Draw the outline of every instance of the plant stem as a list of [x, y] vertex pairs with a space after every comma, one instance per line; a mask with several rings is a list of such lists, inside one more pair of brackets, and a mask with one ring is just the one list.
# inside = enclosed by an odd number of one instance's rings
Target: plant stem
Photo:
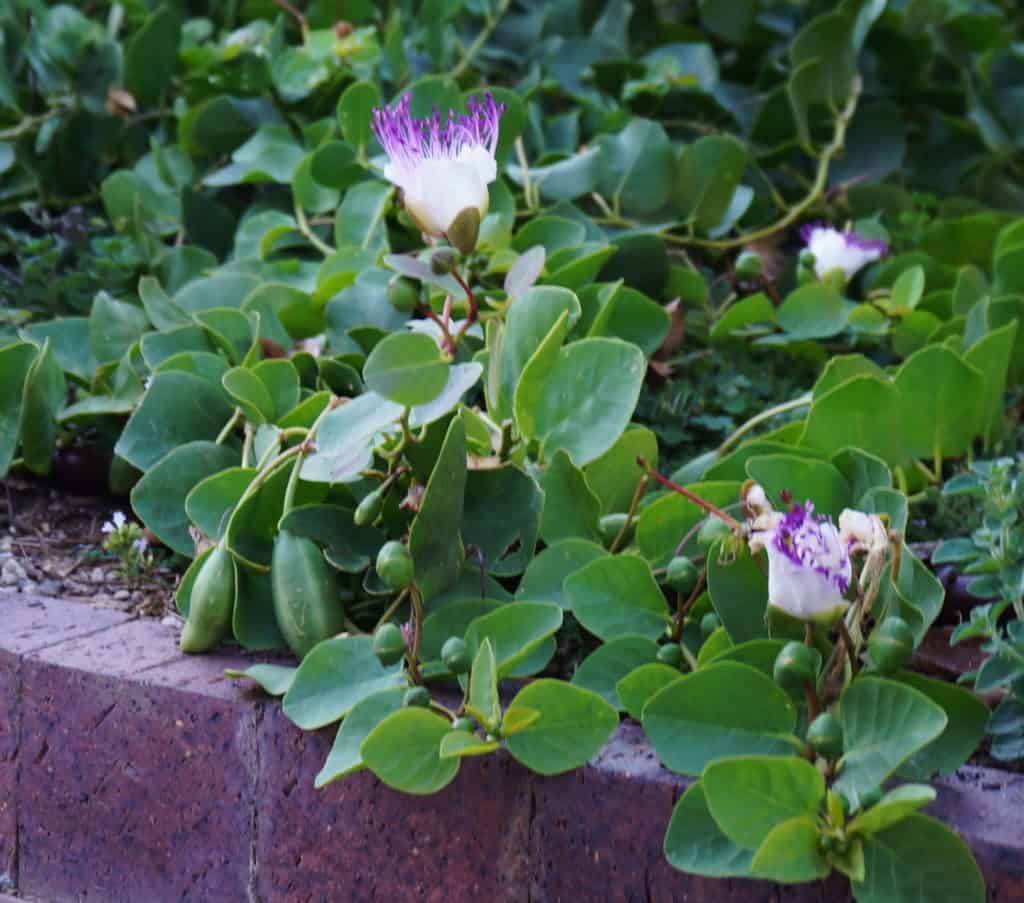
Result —
[[627, 519], [615, 537], [609, 549], [609, 554], [614, 554], [624, 540], [632, 524], [637, 508], [649, 481], [649, 476], [645, 473], [641, 475], [637, 484], [627, 515]]
[[300, 233], [319, 251], [326, 257], [332, 255], [335, 251], [335, 249], [323, 242], [315, 233], [309, 223], [305, 213], [300, 204], [296, 201], [294, 205], [294, 211], [297, 227]]
[[516, 154], [523, 176], [523, 186], [524, 198], [528, 211], [533, 211], [536, 206], [532, 193], [532, 184], [529, 173], [529, 165], [526, 156], [524, 144], [521, 137], [516, 137], [514, 144]]
[[742, 524], [728, 513], [667, 478], [649, 466], [644, 458], [638, 456], [637, 463], [648, 474], [661, 484], [682, 496], [709, 513], [717, 517], [735, 530], [742, 529]]
[[409, 587], [413, 616], [413, 639], [412, 648], [406, 653], [411, 677], [416, 684], [422, 684], [422, 678], [419, 668], [419, 654], [424, 614], [422, 600], [416, 585], [412, 583]]
[[404, 601], [409, 592], [408, 588], [402, 590], [379, 618], [374, 628], [374, 632], [387, 622], [390, 618], [397, 610]]
[[718, 455], [722, 455], [736, 444], [747, 434], [758, 425], [779, 415], [786, 412], [808, 406], [812, 403], [812, 396], [808, 393], [795, 399], [774, 406], [749, 419], [723, 441], [717, 450]]
[[215, 440], [215, 444], [221, 445], [226, 441], [233, 431], [238, 423], [244, 416], [241, 408], [236, 407], [231, 417], [219, 433]]
[[293, 17], [299, 27], [302, 37], [302, 41], [304, 45], [308, 44], [309, 38], [309, 28], [307, 20], [301, 11], [300, 11], [287, 0], [272, 0], [276, 5]]
[[474, 40], [465, 50], [462, 57], [448, 75], [452, 78], [457, 80], [469, 66], [494, 31], [509, 8], [511, 0], [501, 0], [497, 9], [493, 15], [487, 17], [483, 28]]

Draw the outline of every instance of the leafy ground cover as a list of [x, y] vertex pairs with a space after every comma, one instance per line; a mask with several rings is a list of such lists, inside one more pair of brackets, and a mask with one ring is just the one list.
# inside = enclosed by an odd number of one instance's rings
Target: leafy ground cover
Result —
[[[104, 548], [143, 572], [157, 543], [186, 564], [176, 597], [186, 653], [234, 641], [251, 650], [289, 649], [301, 663], [249, 669], [301, 729], [338, 728], [319, 786], [365, 768], [407, 793], [432, 793], [456, 778], [462, 758], [503, 750], [542, 775], [578, 768], [599, 750], [624, 713], [640, 722], [664, 766], [698, 779], [677, 806], [664, 841], [669, 862], [695, 874], [806, 881], [843, 871], [859, 900], [984, 899], [980, 874], [960, 838], [918, 810], [935, 796], [928, 779], [957, 769], [991, 730], [994, 755], [1021, 756], [1019, 503], [1013, 455], [1024, 343], [1017, 327], [1024, 298], [1020, 12], [1015, 3], [938, 0], [665, 4], [428, 0], [424, 3], [49, 4], [16, 0], [0, 13], [0, 471], [49, 477], [72, 455], [101, 461], [112, 492], [129, 493], [135, 521], [111, 521]], [[975, 687], [1005, 694], [994, 717], [973, 692], [905, 669], [943, 607], [943, 587], [907, 545], [908, 538], [946, 538], [935, 559], [966, 565], [984, 605], [956, 637], [985, 636], [990, 654]]]

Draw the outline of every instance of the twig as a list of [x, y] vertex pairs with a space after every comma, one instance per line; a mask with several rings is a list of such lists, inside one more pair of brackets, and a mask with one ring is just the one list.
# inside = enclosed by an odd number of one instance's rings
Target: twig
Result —
[[679, 494], [707, 512], [716, 516], [735, 530], [741, 530], [743, 525], [737, 520], [725, 511], [709, 502], [687, 489], [679, 485], [648, 466], [646, 460], [642, 457], [637, 457], [637, 464], [657, 481], [666, 487]]
[[487, 18], [481, 31], [464, 52], [462, 57], [448, 75], [452, 78], [457, 80], [470, 65], [478, 53], [493, 33], [510, 6], [511, 0], [501, 0], [494, 14]]

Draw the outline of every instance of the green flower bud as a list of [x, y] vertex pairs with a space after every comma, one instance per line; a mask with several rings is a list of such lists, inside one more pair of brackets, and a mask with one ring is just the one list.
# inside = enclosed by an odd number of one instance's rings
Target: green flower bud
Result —
[[442, 248], [433, 253], [430, 260], [430, 265], [432, 272], [436, 275], [446, 275], [451, 273], [457, 262], [456, 254], [450, 249]]
[[816, 753], [826, 759], [831, 760], [838, 759], [843, 753], [843, 731], [838, 719], [830, 712], [823, 712], [812, 721], [807, 730], [807, 742]]
[[424, 686], [415, 686], [407, 690], [403, 698], [403, 707], [429, 707], [431, 700], [430, 692]]
[[391, 665], [398, 661], [404, 654], [406, 650], [406, 644], [400, 628], [392, 623], [385, 623], [376, 630], [373, 639], [373, 650], [384, 665]]
[[447, 235], [448, 241], [464, 255], [470, 255], [476, 246], [481, 222], [481, 211], [475, 207], [469, 206], [460, 211], [448, 228]]
[[408, 551], [401, 542], [393, 540], [384, 544], [378, 553], [375, 566], [378, 575], [391, 589], [402, 589], [408, 586], [413, 580], [413, 563]]
[[873, 668], [880, 673], [887, 674], [897, 671], [909, 660], [914, 648], [914, 637], [910, 628], [902, 618], [891, 616], [874, 628], [868, 642], [868, 655]]
[[752, 251], [743, 251], [737, 258], [735, 264], [735, 270], [736, 276], [742, 279], [756, 279], [762, 275], [763, 269], [763, 262], [760, 254]]
[[665, 582], [669, 587], [684, 596], [689, 596], [695, 589], [700, 577], [700, 571], [688, 557], [676, 556], [669, 562], [666, 573]]
[[379, 517], [383, 507], [384, 499], [384, 493], [382, 489], [378, 488], [366, 495], [358, 505], [353, 516], [354, 523], [358, 526], [366, 526], [371, 524]]
[[700, 628], [702, 639], [706, 641], [722, 624], [716, 612], [707, 612], [700, 621]]
[[681, 666], [683, 659], [682, 649], [678, 643], [668, 643], [659, 647], [657, 653], [657, 661], [675, 668], [679, 668]]
[[700, 528], [697, 535], [697, 542], [699, 547], [706, 552], [714, 542], [724, 537], [732, 536], [732, 528], [724, 521], [717, 517], [712, 515], [707, 518]]
[[469, 649], [465, 641], [457, 636], [451, 636], [445, 641], [441, 651], [441, 658], [446, 668], [454, 674], [463, 674], [470, 670], [471, 660]]
[[389, 281], [387, 292], [389, 301], [394, 308], [400, 312], [409, 313], [415, 310], [420, 301], [420, 293], [419, 286], [412, 280], [400, 275], [396, 275]]
[[451, 725], [451, 730], [456, 731], [463, 731], [471, 733], [475, 733], [477, 726], [475, 720], [469, 717], [464, 716], [455, 719]]
[[820, 654], [800, 641], [791, 641], [785, 645], [776, 658], [773, 669], [773, 677], [777, 684], [788, 690], [803, 689], [807, 684], [816, 682], [818, 668], [820, 664]]
[[[628, 521], [628, 515], [625, 513], [612, 513], [604, 516], [600, 518], [598, 526], [599, 532], [602, 542], [606, 548], [610, 546]], [[632, 524], [624, 537], [624, 541], [628, 542], [632, 535], [633, 531], [633, 526]]]

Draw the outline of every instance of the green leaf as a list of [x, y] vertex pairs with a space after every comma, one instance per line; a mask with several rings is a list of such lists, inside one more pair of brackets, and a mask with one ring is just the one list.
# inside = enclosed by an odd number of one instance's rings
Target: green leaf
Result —
[[786, 506], [782, 501], [783, 493], [788, 491], [790, 498], [799, 503], [811, 501], [817, 514], [826, 514], [835, 518], [854, 501], [848, 482], [830, 462], [803, 458], [788, 453], [750, 457], [747, 461], [746, 468], [749, 477], [762, 485], [773, 505], [779, 510], [785, 510]]
[[633, 118], [618, 134], [601, 136], [599, 140], [598, 184], [600, 192], [628, 215], [645, 216], [656, 212], [664, 207], [672, 189], [675, 166], [674, 152], [665, 130], [659, 123], [647, 119]]
[[604, 336], [623, 339], [637, 345], [648, 356], [653, 355], [662, 344], [670, 328], [670, 317], [666, 309], [636, 289], [620, 286], [603, 305], [591, 324], [587, 334], [590, 338]]
[[811, 815], [793, 818], [779, 824], [771, 830], [757, 851], [751, 864], [751, 874], [776, 881], [790, 883], [814, 881], [827, 877], [832, 868], [819, 849], [819, 831], [815, 820]]
[[441, 759], [459, 759], [463, 757], [488, 754], [498, 749], [500, 745], [497, 741], [487, 741], [480, 738], [477, 734], [462, 730], [457, 731], [450, 731], [441, 741], [439, 754]]
[[742, 643], [768, 636], [765, 619], [768, 599], [768, 580], [757, 559], [745, 548], [723, 562], [720, 543], [716, 543], [709, 551], [707, 562], [707, 574], [708, 590], [712, 603], [723, 625], [734, 643]]
[[641, 720], [644, 707], [649, 699], [662, 688], [680, 677], [680, 670], [660, 662], [641, 665], [620, 679], [615, 686], [617, 696], [623, 707], [636, 722]]
[[457, 758], [440, 758], [441, 744], [450, 729], [449, 722], [439, 715], [421, 707], [408, 707], [392, 713], [372, 730], [360, 746], [362, 761], [388, 786], [406, 793], [421, 795], [434, 793], [446, 786], [455, 778], [461, 761]]
[[314, 781], [314, 786], [319, 789], [339, 778], [346, 776], [364, 767], [360, 746], [370, 733], [388, 716], [401, 709], [405, 692], [405, 688], [394, 688], [370, 695], [354, 706], [339, 727], [327, 759]]
[[497, 665], [493, 646], [489, 637], [485, 637], [480, 643], [473, 661], [469, 679], [469, 692], [467, 700], [467, 709], [488, 731], [493, 732], [501, 721], [501, 711], [497, 685]]
[[945, 775], [952, 774], [969, 759], [984, 738], [990, 714], [988, 706], [973, 693], [968, 690], [945, 681], [932, 679], [910, 671], [901, 671], [895, 679], [916, 689], [943, 708], [947, 717], [947, 726], [937, 738], [913, 755], [900, 769], [900, 775], [907, 779], [927, 780], [936, 774]]
[[167, 372], [156, 373], [140, 405], [130, 418], [115, 446], [115, 452], [144, 473], [168, 452], [188, 442], [200, 440], [213, 440], [234, 412], [222, 389], [199, 377], [186, 372]]
[[463, 516], [465, 490], [467, 476], [465, 427], [461, 417], [456, 413], [449, 426], [437, 460], [422, 498], [419, 511], [411, 526], [408, 547], [413, 560], [416, 583], [426, 600], [442, 592], [457, 580], [465, 555], [459, 531]]
[[726, 309], [712, 327], [710, 337], [713, 342], [721, 342], [727, 340], [736, 332], [753, 324], [770, 323], [775, 319], [775, 308], [770, 300], [765, 294], [759, 292], [735, 302]]
[[978, 405], [981, 411], [979, 430], [987, 448], [1002, 434], [1005, 416], [1004, 409], [1004, 398], [1009, 370], [1019, 324], [1015, 321], [990, 332], [971, 347], [964, 355], [965, 363], [976, 368], [983, 376], [983, 393]]
[[900, 393], [902, 430], [910, 454], [917, 457], [930, 458], [936, 454], [946, 457], [959, 455], [969, 447], [979, 428], [981, 409], [977, 401], [984, 395], [984, 381], [981, 373], [944, 345], [930, 345], [913, 354], [897, 372], [893, 382]]
[[514, 706], [506, 710], [502, 719], [501, 730], [503, 735], [507, 736], [524, 731], [539, 719], [541, 713], [536, 710], [522, 706]]
[[195, 484], [188, 492], [185, 498], [185, 511], [191, 520], [206, 537], [212, 540], [220, 539], [224, 534], [228, 520], [228, 516], [256, 475], [256, 468], [229, 467], [211, 475]]
[[925, 815], [913, 814], [886, 829], [864, 840], [865, 881], [853, 884], [858, 903], [889, 903], [894, 900], [924, 903], [940, 900], [961, 903], [983, 903], [986, 897], [984, 880], [968, 846], [942, 823]]
[[193, 488], [206, 479], [238, 463], [237, 451], [208, 441], [187, 442], [173, 449], [144, 474], [131, 493], [132, 508], [143, 523], [166, 545], [177, 553], [190, 558], [195, 555], [195, 544], [189, 532], [189, 519], [186, 509], [186, 499]]
[[945, 712], [922, 693], [900, 683], [871, 677], [859, 677], [844, 691], [839, 704], [839, 719], [843, 729], [845, 750], [835, 789], [845, 795], [853, 808], [858, 808], [863, 794], [879, 786], [906, 760], [941, 734], [947, 723]]
[[701, 778], [710, 812], [723, 832], [737, 845], [754, 851], [761, 845], [772, 829], [790, 819], [817, 815], [825, 800], [825, 784], [823, 775], [807, 760], [792, 755], [783, 757], [769, 756], [746, 756], [713, 761], [706, 767]]
[[243, 411], [247, 419], [255, 424], [262, 424], [274, 421], [274, 403], [265, 385], [249, 368], [236, 367], [227, 371], [221, 379], [225, 390]]
[[619, 681], [642, 665], [655, 662], [658, 646], [649, 638], [638, 636], [623, 636], [601, 645], [581, 662], [572, 678], [571, 683], [597, 693], [607, 702], [620, 711], [626, 709], [616, 690]]
[[518, 601], [504, 606], [474, 619], [467, 628], [464, 637], [474, 655], [484, 642], [489, 640], [492, 645], [497, 664], [497, 678], [509, 676], [518, 665], [560, 628], [563, 618], [562, 610], [554, 604]]
[[91, 348], [88, 332], [88, 319], [84, 317], [59, 317], [52, 320], [31, 323], [22, 330], [25, 337], [30, 339], [40, 346], [48, 339], [60, 368], [85, 384], [89, 384], [98, 365]]
[[704, 789], [700, 780], [690, 786], [675, 805], [664, 841], [664, 852], [669, 863], [676, 868], [689, 873], [713, 878], [748, 877], [754, 853], [739, 847], [726, 836], [712, 817], [707, 805]]
[[642, 352], [633, 345], [614, 339], [594, 338], [577, 341], [562, 349], [547, 377], [536, 408], [532, 411], [534, 426], [527, 438], [539, 440], [543, 456], [550, 457], [559, 449], [564, 449], [578, 466], [583, 466], [599, 457], [613, 446], [628, 424], [636, 404], [646, 367]]
[[386, 183], [377, 181], [365, 181], [352, 186], [348, 189], [335, 216], [335, 243], [340, 249], [349, 246], [375, 252], [388, 250], [385, 216], [394, 189]]
[[406, 681], [401, 664], [386, 669], [373, 651], [373, 639], [368, 635], [330, 638], [316, 645], [304, 658], [283, 701], [283, 713], [302, 730], [312, 730], [330, 724], [345, 716], [355, 705], [379, 691], [405, 686]]
[[278, 625], [274, 608], [272, 585], [269, 572], [256, 570], [240, 562], [236, 562], [236, 600], [232, 615], [232, 631], [235, 638], [245, 649], [252, 651], [281, 649], [287, 646]]
[[377, 530], [371, 527], [360, 527], [353, 522], [353, 511], [338, 505], [305, 505], [293, 507], [280, 521], [279, 528], [299, 536], [306, 536], [325, 548], [325, 557], [336, 568], [347, 573], [360, 573], [366, 569], [385, 541], [384, 536]]
[[516, 598], [557, 604], [564, 609], [568, 609], [571, 603], [563, 588], [565, 579], [590, 562], [608, 554], [602, 546], [584, 539], [567, 539], [553, 544], [532, 559], [516, 591]]
[[89, 334], [92, 351], [97, 361], [101, 363], [118, 360], [127, 352], [149, 326], [149, 322], [144, 310], [137, 306], [117, 300], [102, 290], [95, 297], [89, 317]]
[[25, 380], [20, 427], [22, 457], [25, 468], [37, 474], [44, 475], [50, 472], [57, 437], [57, 416], [65, 403], [67, 389], [63, 372], [55, 357], [50, 341], [46, 338], [39, 353], [31, 365]]
[[390, 400], [408, 407], [428, 403], [439, 395], [447, 383], [449, 366], [447, 361], [442, 357], [437, 343], [430, 337], [422, 333], [393, 333], [377, 344], [367, 359], [363, 369], [363, 376], [368, 388]]
[[540, 480], [540, 486], [544, 493], [543, 512], [540, 528], [540, 534], [546, 544], [550, 545], [567, 538], [576, 537], [592, 540], [599, 539], [598, 522], [600, 515], [600, 503], [596, 495], [592, 492], [582, 471], [574, 465], [566, 452], [560, 449], [555, 455]]
[[906, 784], [895, 788], [887, 793], [876, 803], [868, 809], [859, 813], [849, 824], [847, 830], [851, 833], [870, 835], [878, 832], [901, 820], [936, 799], [936, 791], [928, 785]]
[[338, 121], [343, 137], [348, 144], [362, 151], [369, 142], [371, 137], [372, 111], [374, 107], [381, 106], [381, 98], [377, 85], [366, 81], [359, 81], [351, 84], [345, 89], [338, 103], [337, 111]]
[[740, 140], [727, 135], [713, 135], [703, 137], [683, 149], [678, 160], [673, 198], [682, 218], [696, 225], [701, 231], [708, 232], [718, 226], [726, 215], [747, 163], [747, 148]]
[[316, 452], [306, 457], [301, 472], [301, 479], [325, 483], [351, 482], [359, 478], [359, 473], [372, 463], [374, 442], [379, 433], [395, 430], [403, 407], [374, 393], [366, 393], [336, 408], [327, 415], [320, 427]]
[[511, 705], [532, 708], [540, 713], [540, 717], [525, 729], [506, 738], [507, 749], [515, 759], [534, 771], [544, 775], [559, 774], [581, 766], [596, 755], [618, 725], [618, 716], [614, 708], [594, 693], [558, 680], [544, 678], [534, 681], [522, 689], [514, 698]]
[[[701, 552], [696, 541], [696, 532], [691, 533], [694, 527], [707, 517], [707, 511], [677, 493], [669, 493], [644, 507], [637, 521], [636, 542], [639, 551], [656, 567], [665, 566], [674, 555], [680, 542], [690, 533], [691, 539], [677, 554], [692, 556]], [[722, 507], [733, 505], [739, 498], [741, 481], [719, 481], [715, 482], [684, 483], [684, 487], [710, 503]]]
[[532, 559], [545, 502], [542, 492], [533, 477], [513, 465], [495, 469], [469, 471], [466, 482], [466, 498], [461, 530], [465, 546], [476, 546], [483, 560], [486, 571], [497, 576], [519, 575]]
[[270, 664], [255, 664], [244, 670], [229, 669], [225, 670], [225, 675], [234, 678], [247, 678], [259, 684], [265, 692], [273, 696], [282, 696], [288, 692], [293, 681], [297, 668], [286, 666]]
[[649, 700], [643, 710], [644, 729], [661, 761], [671, 770], [690, 775], [699, 775], [708, 763], [725, 756], [742, 755], [771, 755], [791, 753], [801, 745], [792, 735], [796, 722], [796, 710], [785, 692], [770, 679], [754, 669], [735, 662], [724, 662], [703, 668], [666, 686]]
[[606, 641], [633, 634], [655, 640], [661, 635], [670, 620], [667, 603], [645, 560], [631, 554], [598, 558], [566, 578], [564, 582], [564, 589], [572, 610], [580, 624], [593, 634]]
[[658, 467], [658, 447], [656, 435], [646, 427], [630, 427], [619, 437], [611, 448], [583, 468], [588, 485], [600, 503], [600, 515], [628, 510], [639, 480], [643, 473], [636, 461], [638, 457], [644, 458], [651, 467]]
[[155, 105], [172, 77], [177, 62], [181, 33], [181, 25], [178, 13], [166, 6], [161, 6], [147, 17], [143, 24], [125, 44], [124, 71], [124, 86], [141, 105]]
[[776, 312], [776, 319], [789, 338], [797, 340], [828, 338], [841, 332], [846, 324], [846, 314], [842, 297], [836, 291], [821, 283], [812, 283], [797, 289], [788, 296]]
[[502, 419], [511, 415], [514, 395], [524, 368], [539, 346], [564, 312], [568, 313], [569, 328], [580, 318], [580, 304], [574, 293], [562, 287], [538, 286], [530, 289], [515, 300], [506, 317], [506, 325], [501, 337], [500, 351], [492, 352], [491, 367], [497, 367], [497, 395], [492, 401], [493, 414]]

